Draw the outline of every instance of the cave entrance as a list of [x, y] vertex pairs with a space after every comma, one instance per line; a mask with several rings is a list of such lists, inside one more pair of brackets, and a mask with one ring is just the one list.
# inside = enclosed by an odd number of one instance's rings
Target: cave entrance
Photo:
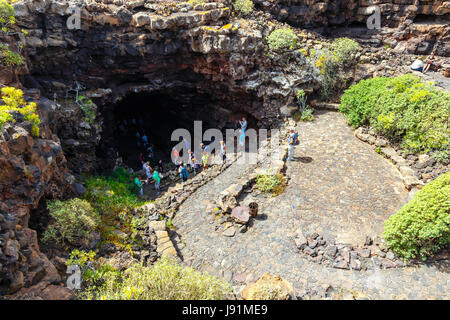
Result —
[[[149, 160], [152, 165], [156, 165], [160, 159], [165, 163], [170, 163], [172, 148], [179, 142], [171, 140], [172, 131], [179, 128], [187, 129], [191, 134], [192, 140], [194, 136], [194, 121], [202, 121], [202, 131], [212, 128], [221, 129], [225, 138], [225, 130], [238, 128], [240, 118], [246, 117], [248, 124], [248, 128], [257, 128], [258, 121], [248, 113], [244, 111], [247, 101], [235, 101], [224, 99], [208, 92], [200, 92], [192, 88], [174, 88], [163, 91], [131, 93], [122, 98], [118, 103], [104, 107], [102, 112], [104, 120], [102, 139], [97, 153], [100, 158], [112, 160], [118, 156], [122, 158], [124, 164], [134, 169], [141, 169], [139, 154], [143, 154], [145, 160]], [[142, 140], [144, 133], [148, 139], [149, 145], [153, 147], [153, 156], [149, 159], [147, 150]]]

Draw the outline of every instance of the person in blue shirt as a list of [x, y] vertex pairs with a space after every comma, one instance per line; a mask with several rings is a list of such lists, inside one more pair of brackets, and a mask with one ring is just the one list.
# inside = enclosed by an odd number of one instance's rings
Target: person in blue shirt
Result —
[[287, 161], [292, 161], [294, 158], [294, 147], [296, 142], [297, 136], [297, 134], [295, 133], [293, 128], [290, 129], [290, 134], [288, 140], [289, 149]]
[[243, 149], [245, 145], [245, 132], [242, 128], [240, 131], [239, 140], [239, 150]]
[[135, 177], [134, 182], [139, 193], [140, 197], [143, 197], [144, 195], [143, 193], [144, 189], [144, 182], [146, 182], [147, 181], [139, 178], [140, 177]]
[[238, 122], [240, 123], [242, 132], [245, 133], [245, 132], [247, 128], [247, 122], [245, 117], [244, 117], [241, 119], [243, 120]]
[[180, 176], [183, 182], [186, 182], [188, 178], [189, 174], [189, 172], [187, 168], [187, 164], [185, 164], [182, 162], [181, 161], [179, 170]]
[[148, 138], [145, 133], [144, 133], [142, 137], [142, 141], [144, 142], [144, 146], [146, 144], [148, 144]]

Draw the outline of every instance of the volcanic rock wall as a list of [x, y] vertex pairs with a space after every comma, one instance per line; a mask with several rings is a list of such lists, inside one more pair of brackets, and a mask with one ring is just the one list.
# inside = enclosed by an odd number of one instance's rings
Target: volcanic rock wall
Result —
[[[374, 3], [381, 7], [383, 31], [379, 32], [367, 32], [366, 39], [373, 37], [378, 45], [388, 42], [394, 51], [425, 54], [436, 48], [438, 55], [449, 56], [449, 27], [439, 21], [438, 17], [448, 18], [450, 4], [446, 1], [382, 0], [317, 1], [311, 0], [286, 1], [267, 1], [255, 0], [257, 10], [247, 20], [232, 16], [231, 0], [219, 1], [192, 6], [176, 1], [166, 3], [144, 0], [125, 1], [63, 0], [26, 0], [15, 3], [18, 27], [27, 30], [28, 36], [20, 35], [27, 64], [22, 68], [1, 68], [0, 73], [0, 85], [22, 85], [28, 98], [38, 102], [38, 111], [42, 120], [39, 137], [31, 137], [30, 124], [24, 122], [6, 126], [0, 136], [0, 294], [14, 294], [20, 298], [53, 297], [58, 296], [69, 298], [70, 294], [56, 285], [62, 281], [54, 267], [39, 250], [36, 232], [29, 228], [30, 212], [37, 207], [40, 201], [74, 195], [74, 175], [94, 170], [96, 160], [95, 150], [99, 141], [103, 119], [102, 112], [107, 112], [109, 106], [131, 92], [172, 92], [173, 88], [186, 87], [215, 96], [220, 107], [247, 112], [259, 121], [259, 126], [275, 126], [284, 108], [294, 102], [294, 92], [298, 87], [310, 92], [317, 88], [318, 76], [297, 50], [273, 56], [265, 49], [264, 38], [284, 21], [297, 26], [326, 29], [322, 27], [349, 26], [355, 22], [363, 23], [371, 13], [367, 8]], [[69, 98], [77, 82], [85, 88], [86, 95], [94, 100], [99, 107], [94, 123], [87, 122], [82, 111]], [[81, 9], [81, 30], [70, 30], [66, 23], [71, 14], [70, 5], [75, 5]], [[11, 44], [19, 39], [8, 39]]]
[[[254, 0], [258, 7], [267, 12], [271, 13], [274, 18], [295, 26], [315, 29], [320, 32], [325, 32], [338, 37], [343, 32], [351, 36], [368, 37], [385, 41], [399, 53], [422, 54], [428, 54], [436, 48], [436, 54], [442, 56], [450, 56], [450, 1], [436, 0], [329, 0]], [[374, 13], [373, 6], [379, 7], [380, 15], [381, 30], [368, 30], [366, 26], [367, 19]], [[346, 27], [348, 30], [334, 29], [339, 27]]]
[[[54, 111], [47, 108], [45, 103], [40, 101], [37, 91], [26, 91], [27, 97], [39, 102], [39, 112], [41, 120], [39, 137], [33, 137], [31, 133], [32, 124], [25, 121], [19, 121], [15, 124], [6, 124], [0, 134], [0, 296], [14, 293], [25, 287], [32, 287], [40, 281], [40, 286], [28, 293], [32, 295], [38, 295], [45, 291], [44, 296], [53, 297], [54, 289], [69, 298], [70, 292], [62, 291], [55, 285], [61, 283], [61, 278], [54, 266], [44, 254], [40, 252], [37, 240], [37, 232], [29, 228], [30, 214], [31, 210], [37, 207], [41, 199], [52, 199], [74, 194], [72, 187], [75, 179], [66, 166], [66, 160], [58, 137], [51, 132], [49, 125], [49, 112]], [[12, 67], [8, 68], [3, 67], [0, 81], [2, 85], [17, 85], [17, 73], [22, 72], [21, 68]]]

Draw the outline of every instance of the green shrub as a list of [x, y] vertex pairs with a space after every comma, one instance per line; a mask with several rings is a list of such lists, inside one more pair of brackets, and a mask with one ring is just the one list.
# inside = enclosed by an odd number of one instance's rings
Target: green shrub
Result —
[[86, 252], [86, 251], [75, 249], [70, 253], [70, 257], [66, 262], [66, 266], [78, 265], [82, 274], [82, 290], [89, 288], [89, 290], [94, 290], [104, 284], [104, 278], [120, 277], [120, 272], [116, 270], [108, 264], [104, 264], [100, 265], [95, 258], [97, 254], [93, 251]]
[[435, 151], [433, 154], [433, 158], [439, 163], [448, 164], [450, 161], [450, 151], [448, 150], [443, 150], [441, 151]]
[[119, 217], [120, 213], [130, 211], [142, 204], [137, 198], [133, 182], [134, 176], [129, 174], [125, 169], [121, 168], [117, 170], [108, 178], [101, 176], [93, 177], [86, 179], [86, 192], [83, 197], [90, 202], [102, 217]]
[[82, 95], [81, 94], [78, 98], [78, 103], [83, 112], [85, 113], [88, 123], [91, 124], [93, 123], [96, 117], [96, 105], [88, 98]]
[[0, 44], [0, 57], [5, 65], [9, 66], [18, 65], [22, 65], [25, 63], [23, 57], [19, 54], [14, 52], [9, 49], [8, 45], [4, 44]]
[[278, 50], [290, 48], [291, 49], [295, 48], [297, 43], [297, 37], [292, 29], [288, 28], [283, 28], [281, 29], [277, 29], [271, 32], [269, 36], [268, 35], [266, 39], [271, 50]]
[[236, 0], [234, 3], [234, 7], [236, 10], [238, 12], [244, 15], [251, 14], [249, 13], [253, 12], [254, 6], [254, 2], [253, 4], [252, 0]]
[[340, 111], [345, 114], [350, 124], [355, 128], [364, 125], [370, 125], [379, 133], [389, 138], [400, 141], [403, 149], [409, 152], [416, 152], [438, 150], [449, 150], [449, 137], [448, 120], [450, 116], [450, 93], [436, 89], [433, 85], [425, 83], [417, 77], [410, 74], [397, 77], [382, 77], [363, 80], [347, 89], [341, 99]]
[[48, 203], [47, 206], [53, 220], [44, 233], [42, 240], [45, 242], [53, 241], [59, 244], [64, 244], [67, 242], [74, 245], [88, 244], [92, 237], [93, 232], [97, 231], [100, 221], [99, 216], [88, 202], [82, 199], [74, 198], [74, 199], [63, 201], [56, 200]]
[[15, 11], [12, 5], [10, 4], [14, 1], [2, 0], [0, 0], [0, 30], [5, 33], [7, 33], [10, 31], [10, 27], [15, 24]]
[[398, 256], [407, 260], [415, 258], [420, 258], [424, 260], [450, 243], [450, 172], [440, 176], [433, 181], [427, 184], [415, 194], [411, 201], [405, 205], [395, 214], [390, 217], [385, 223], [384, 237], [387, 243]]
[[337, 58], [337, 62], [343, 66], [343, 67], [347, 67], [351, 65], [354, 59], [355, 55], [359, 49], [359, 44], [355, 41], [351, 39], [343, 37], [345, 38], [339, 38], [334, 40], [332, 44], [333, 52], [334, 56]]
[[320, 93], [323, 100], [329, 99], [338, 89], [346, 87], [345, 77], [342, 76], [345, 70], [352, 66], [354, 62], [354, 57], [359, 48], [359, 44], [355, 41], [347, 38], [340, 38], [333, 41], [331, 49], [325, 48], [317, 51], [312, 49], [312, 58], [315, 63], [315, 67], [318, 68], [321, 74], [321, 84]]
[[264, 284], [257, 285], [252, 292], [250, 299], [251, 300], [286, 300], [286, 294], [285, 290], [282, 286], [282, 285], [278, 283], [274, 284], [262, 283]]
[[298, 89], [297, 91], [296, 89], [296, 94], [297, 102], [299, 106], [299, 109], [293, 116], [296, 121], [312, 121], [314, 118], [313, 114], [313, 110], [307, 107], [306, 103], [307, 101], [307, 97], [305, 91], [302, 89]]
[[181, 267], [174, 261], [168, 260], [163, 258], [157, 262], [152, 266], [146, 267], [140, 264], [135, 264], [129, 268], [119, 277], [114, 275], [105, 278], [104, 284], [95, 290], [87, 291], [85, 297], [87, 299], [110, 300], [216, 300], [223, 299], [227, 293], [231, 293], [231, 287], [227, 282], [215, 278], [205, 273], [196, 272], [192, 267]]
[[0, 115], [0, 131], [7, 122], [14, 122], [20, 118], [26, 121], [31, 122], [32, 126], [32, 133], [35, 137], [39, 135], [39, 127], [40, 121], [39, 117], [36, 113], [36, 104], [33, 102], [27, 103], [24, 99], [22, 90], [11, 87], [5, 87], [1, 89]]
[[295, 121], [313, 121], [314, 119], [313, 110], [309, 108], [306, 108], [306, 109], [302, 111], [298, 111], [294, 113], [293, 117]]
[[284, 178], [282, 174], [278, 173], [276, 174], [263, 174], [257, 175], [256, 180], [256, 185], [258, 189], [259, 190], [263, 192], [270, 192], [274, 195], [277, 195], [282, 193], [284, 189], [285, 184], [284, 183]]
[[123, 168], [120, 168], [113, 172], [110, 177], [97, 176], [86, 179], [86, 192], [82, 197], [90, 202], [101, 218], [100, 232], [102, 241], [113, 243], [126, 249], [131, 250], [132, 244], [139, 242], [132, 236], [125, 238], [118, 236], [115, 231], [119, 230], [129, 235], [134, 234], [139, 218], [133, 215], [133, 209], [138, 208], [146, 203], [139, 200], [137, 196], [133, 180], [135, 176], [130, 174]]

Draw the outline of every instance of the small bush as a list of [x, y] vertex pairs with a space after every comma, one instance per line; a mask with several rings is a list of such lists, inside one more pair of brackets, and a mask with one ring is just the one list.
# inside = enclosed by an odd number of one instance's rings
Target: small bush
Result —
[[270, 49], [272, 50], [291, 49], [295, 48], [297, 44], [297, 37], [292, 29], [288, 28], [283, 28], [281, 29], [277, 29], [271, 32], [270, 35], [266, 38]]
[[104, 217], [118, 217], [121, 212], [125, 211], [129, 211], [141, 205], [141, 203], [137, 198], [133, 182], [134, 176], [129, 174], [125, 169], [121, 168], [110, 174], [112, 175], [108, 178], [102, 176], [92, 177], [87, 179], [86, 182], [87, 191], [83, 197], [91, 203], [92, 203], [95, 209]]
[[86, 251], [75, 249], [70, 253], [70, 257], [66, 262], [66, 266], [78, 265], [82, 274], [82, 290], [89, 288], [89, 290], [95, 290], [95, 288], [99, 287], [104, 284], [104, 279], [107, 278], [117, 277], [120, 276], [120, 272], [116, 270], [108, 264], [100, 265], [96, 260], [96, 253], [93, 251], [86, 252]]
[[53, 221], [48, 227], [43, 236], [43, 242], [55, 241], [58, 244], [64, 244], [67, 242], [74, 245], [88, 244], [92, 237], [93, 232], [97, 231], [100, 221], [100, 217], [99, 216], [87, 201], [76, 198], [65, 201], [60, 201], [58, 200], [50, 202], [47, 205], [50, 212], [50, 215], [53, 219]]
[[449, 150], [443, 150], [441, 151], [437, 151], [433, 153], [433, 158], [439, 163], [448, 164], [450, 161], [450, 154]]
[[314, 118], [313, 114], [313, 110], [307, 107], [306, 103], [307, 101], [307, 97], [305, 91], [302, 89], [298, 89], [300, 90], [296, 90], [296, 94], [297, 102], [299, 106], [299, 110], [293, 116], [296, 121], [312, 121]]
[[1, 89], [1, 90], [0, 115], [0, 131], [7, 122], [14, 122], [19, 119], [21, 120], [28, 121], [32, 123], [32, 133], [35, 137], [39, 135], [39, 127], [40, 121], [39, 117], [36, 113], [36, 104], [33, 102], [27, 103], [24, 99], [22, 90], [11, 87], [5, 87]]
[[309, 108], [306, 108], [306, 109], [302, 111], [298, 111], [294, 113], [293, 117], [295, 121], [313, 121], [314, 119], [313, 110]]
[[0, 44], [0, 57], [5, 65], [9, 66], [18, 65], [16, 66], [22, 65], [25, 63], [23, 57], [19, 54], [14, 52], [9, 49], [8, 45], [2, 44]]
[[252, 293], [251, 297], [248, 297], [252, 300], [286, 300], [286, 293], [284, 289], [281, 285], [282, 284], [270, 284], [264, 283], [256, 287]]
[[253, 4], [252, 0], [236, 0], [234, 3], [234, 7], [236, 10], [238, 12], [244, 15], [251, 14], [249, 13], [253, 12], [254, 6], [254, 2]]
[[95, 121], [96, 115], [96, 105], [88, 98], [82, 95], [80, 95], [77, 102], [80, 107], [85, 114], [87, 120], [89, 124], [91, 124]]
[[11, 6], [12, 1], [4, 0], [0, 0], [0, 30], [5, 33], [7, 33], [10, 31], [10, 27], [15, 24], [15, 11], [12, 5]]
[[450, 172], [440, 176], [433, 181], [427, 184], [415, 194], [411, 201], [405, 205], [395, 214], [390, 217], [385, 223], [384, 237], [387, 243], [398, 256], [407, 260], [415, 258], [420, 258], [424, 260], [450, 243]]
[[359, 44], [355, 41], [351, 39], [343, 37], [345, 38], [339, 38], [334, 40], [332, 44], [333, 51], [334, 55], [337, 59], [337, 62], [341, 64], [343, 67], [347, 67], [351, 65], [355, 56], [359, 49]]
[[224, 299], [225, 295], [231, 292], [231, 287], [227, 282], [215, 278], [205, 273], [196, 272], [192, 267], [181, 267], [175, 262], [163, 258], [150, 267], [146, 267], [139, 264], [135, 264], [124, 272], [120, 278], [115, 276], [107, 277], [101, 287], [94, 291], [88, 291], [85, 298], [89, 299], [108, 300], [215, 300]]
[[135, 230], [136, 217], [133, 216], [133, 209], [138, 208], [146, 203], [138, 200], [133, 180], [136, 175], [132, 175], [123, 168], [120, 168], [113, 172], [110, 177], [99, 176], [86, 179], [86, 192], [83, 196], [84, 199], [91, 203], [93, 207], [99, 214], [102, 222], [100, 227], [101, 237], [103, 241], [111, 242], [119, 246], [130, 249], [130, 243], [134, 241], [132, 237], [124, 239], [118, 236], [114, 231], [118, 229], [128, 234], [132, 234]]
[[355, 128], [364, 125], [370, 125], [379, 133], [387, 137], [400, 142], [404, 150], [410, 152], [415, 152], [439, 150], [448, 150], [449, 142], [448, 120], [450, 116], [450, 93], [437, 89], [432, 85], [425, 83], [419, 78], [410, 74], [397, 77], [383, 77], [363, 80], [347, 89], [341, 99], [340, 111], [345, 114], [350, 124]]
[[333, 41], [330, 49], [326, 48], [318, 51], [312, 50], [312, 58], [315, 63], [315, 67], [318, 68], [321, 74], [321, 83], [320, 94], [323, 99], [329, 99], [333, 94], [333, 93], [346, 86], [346, 82], [344, 80], [343, 73], [348, 68], [352, 66], [354, 62], [354, 57], [359, 48], [359, 44], [355, 41], [348, 38], [340, 38]]
[[257, 176], [256, 179], [256, 185], [258, 189], [259, 190], [263, 192], [270, 192], [274, 195], [277, 195], [282, 193], [284, 189], [284, 178], [282, 174], [278, 173], [276, 174], [262, 174]]

